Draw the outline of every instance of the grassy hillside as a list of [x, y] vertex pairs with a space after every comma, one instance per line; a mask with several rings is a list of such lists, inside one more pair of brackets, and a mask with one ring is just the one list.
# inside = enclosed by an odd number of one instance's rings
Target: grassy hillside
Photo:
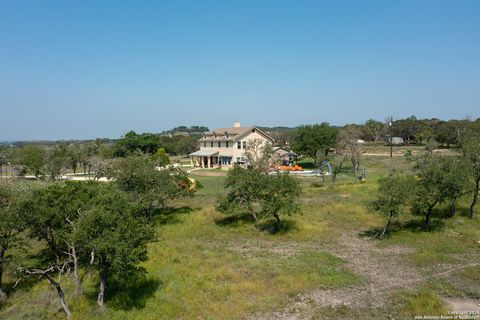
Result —
[[[376, 180], [392, 166], [408, 168], [409, 164], [401, 157], [389, 158], [373, 156], [366, 159], [365, 165], [369, 173], [366, 183], [355, 183], [351, 176], [343, 174], [334, 186], [329, 180], [323, 186], [319, 178], [300, 178], [303, 189], [301, 200], [302, 214], [284, 219], [284, 231], [273, 235], [268, 232], [270, 220], [256, 227], [248, 217], [233, 219], [216, 212], [214, 207], [217, 195], [224, 192], [222, 185], [224, 177], [197, 176], [204, 186], [195, 197], [175, 204], [177, 209], [163, 217], [158, 232], [158, 241], [149, 247], [149, 261], [144, 264], [147, 273], [144, 278], [132, 279], [129, 284], [121, 286], [113, 284], [107, 289], [106, 310], [100, 313], [96, 308], [96, 280], [86, 270], [83, 274], [84, 294], [74, 296], [73, 283], [66, 275], [63, 280], [75, 319], [238, 319], [253, 318], [268, 319], [291, 318], [346, 319], [410, 318], [414, 315], [446, 314], [452, 306], [447, 304], [448, 299], [459, 298], [480, 299], [480, 224], [478, 218], [473, 222], [467, 218], [467, 199], [462, 199], [457, 218], [443, 219], [438, 211], [428, 232], [421, 228], [422, 217], [406, 216], [393, 226], [393, 233], [384, 241], [373, 240], [372, 234], [385, 223], [382, 218], [368, 209], [368, 205], [375, 195]], [[10, 300], [0, 310], [0, 319], [64, 319], [56, 294], [44, 281], [31, 281], [9, 290]], [[7, 284], [15, 280], [10, 271], [7, 275]], [[22, 256], [26, 262], [36, 256]], [[41, 244], [32, 244], [41, 252]]]

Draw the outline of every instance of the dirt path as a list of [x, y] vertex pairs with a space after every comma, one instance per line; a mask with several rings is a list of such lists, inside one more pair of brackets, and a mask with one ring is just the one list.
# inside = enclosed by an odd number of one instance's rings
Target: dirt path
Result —
[[[345, 234], [334, 247], [323, 249], [326, 251], [345, 260], [348, 268], [363, 278], [362, 285], [339, 289], [315, 290], [306, 294], [299, 295], [294, 303], [288, 306], [283, 311], [270, 314], [256, 315], [251, 319], [309, 319], [308, 310], [312, 304], [316, 307], [335, 307], [340, 306], [370, 308], [379, 308], [386, 305], [392, 291], [396, 289], [409, 288], [433, 278], [444, 277], [455, 271], [468, 267], [480, 265], [480, 263], [474, 263], [466, 265], [458, 265], [448, 266], [441, 270], [427, 276], [421, 275], [413, 268], [404, 263], [405, 255], [415, 250], [407, 247], [396, 246], [385, 248], [376, 248], [374, 240]], [[469, 305], [473, 305], [474, 302], [469, 301]]]
[[450, 307], [454, 312], [460, 312], [471, 311], [480, 312], [480, 301], [468, 298], [444, 298], [445, 301]]
[[406, 279], [417, 279], [421, 277], [414, 269], [404, 265], [403, 258], [403, 254], [412, 252], [412, 249], [397, 246], [383, 249], [376, 248], [374, 241], [370, 239], [343, 235], [339, 244], [334, 248], [326, 249], [331, 253], [341, 258], [347, 262], [347, 267], [363, 278], [365, 284], [361, 286], [336, 290], [318, 290], [309, 294], [309, 298], [316, 302], [318, 306], [339, 306], [337, 305], [379, 307], [384, 304], [386, 296], [382, 291], [386, 289], [399, 288], [404, 287], [406, 283]]

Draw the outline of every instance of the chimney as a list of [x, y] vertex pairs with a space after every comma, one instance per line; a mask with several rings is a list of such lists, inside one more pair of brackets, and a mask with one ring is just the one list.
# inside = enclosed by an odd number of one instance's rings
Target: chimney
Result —
[[240, 122], [236, 121], [238, 122], [234, 122], [233, 125], [234, 128], [240, 128], [241, 127]]

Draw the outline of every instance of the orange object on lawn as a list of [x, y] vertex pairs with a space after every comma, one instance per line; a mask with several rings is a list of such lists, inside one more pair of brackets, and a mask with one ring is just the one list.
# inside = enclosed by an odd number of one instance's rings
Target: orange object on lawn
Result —
[[284, 171], [303, 171], [303, 168], [297, 164], [288, 164], [282, 163], [278, 168], [279, 170]]

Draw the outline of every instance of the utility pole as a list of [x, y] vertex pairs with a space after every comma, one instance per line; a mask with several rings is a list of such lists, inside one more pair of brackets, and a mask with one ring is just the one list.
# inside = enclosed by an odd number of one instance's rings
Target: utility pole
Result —
[[392, 159], [393, 155], [393, 142], [392, 129], [393, 121], [393, 117], [390, 117], [389, 127], [390, 131], [390, 156]]

